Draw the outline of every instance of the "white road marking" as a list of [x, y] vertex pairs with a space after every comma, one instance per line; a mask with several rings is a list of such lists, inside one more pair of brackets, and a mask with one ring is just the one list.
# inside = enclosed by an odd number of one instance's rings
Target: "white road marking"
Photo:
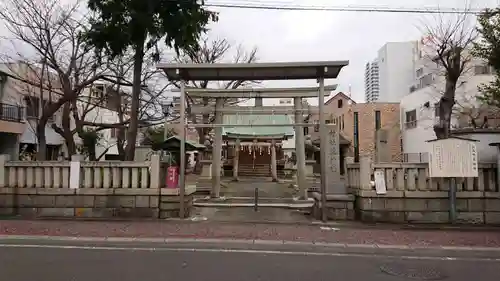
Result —
[[225, 249], [197, 248], [154, 247], [124, 247], [102, 246], [87, 246], [65, 245], [52, 245], [30, 244], [0, 244], [0, 248], [21, 248], [44, 249], [82, 250], [120, 251], [136, 251], [159, 252], [190, 252], [213, 253], [234, 253], [257, 254], [280, 255], [305, 256], [345, 257], [368, 258], [406, 259], [407, 260], [423, 260], [446, 261], [474, 261], [478, 262], [482, 261], [491, 262], [500, 262], [500, 258], [485, 258], [463, 257], [414, 256], [402, 255], [365, 254], [349, 253], [308, 252], [304, 251], [288, 251], [266, 250]]
[[337, 231], [341, 230], [339, 228], [329, 227], [328, 227], [323, 226], [319, 228], [322, 230], [333, 231]]

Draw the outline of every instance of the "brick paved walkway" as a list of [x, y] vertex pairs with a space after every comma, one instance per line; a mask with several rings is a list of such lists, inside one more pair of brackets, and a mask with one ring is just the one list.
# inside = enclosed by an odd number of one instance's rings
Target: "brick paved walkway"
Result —
[[190, 238], [246, 239], [275, 240], [356, 244], [402, 245], [415, 246], [465, 246], [488, 247], [500, 247], [500, 231], [491, 230], [477, 231], [437, 230], [397, 230], [372, 228], [368, 229], [360, 229], [344, 228], [325, 230], [318, 226], [306, 225], [247, 224], [204, 222], [168, 222], [140, 221], [131, 222], [115, 221], [111, 222], [89, 221], [56, 221], [38, 220], [34, 221], [20, 220], [2, 220], [0, 224], [0, 235], [39, 235], [62, 236], [99, 237], [173, 238]]

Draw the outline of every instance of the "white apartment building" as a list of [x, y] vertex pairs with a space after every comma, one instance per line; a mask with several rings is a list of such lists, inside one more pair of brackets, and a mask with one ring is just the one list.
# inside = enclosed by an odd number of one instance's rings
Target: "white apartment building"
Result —
[[379, 98], [379, 69], [377, 60], [366, 64], [365, 71], [365, 101], [368, 103], [376, 102]]
[[[410, 87], [410, 93], [402, 98], [400, 105], [401, 114], [400, 117], [401, 122], [402, 142], [401, 143], [405, 161], [410, 162], [427, 162], [430, 147], [427, 141], [432, 140], [436, 138], [433, 128], [434, 123], [440, 121], [436, 111], [437, 104], [444, 90], [444, 78], [442, 75], [443, 71], [438, 69], [436, 63], [427, 62], [424, 58], [417, 63], [415, 70], [415, 81]], [[477, 88], [482, 84], [490, 82], [493, 78], [491, 68], [483, 61], [477, 59], [470, 62], [468, 71], [462, 75], [457, 85], [456, 96], [456, 104], [452, 118], [452, 129], [468, 127], [469, 117], [460, 113], [470, 109], [479, 110], [480, 104], [476, 98], [479, 93]], [[496, 147], [489, 147], [489, 143], [494, 141], [490, 139], [478, 145], [479, 155], [479, 161], [489, 161], [491, 157], [496, 157]]]
[[[124, 94], [118, 94], [110, 87], [105, 83], [96, 82], [83, 93], [79, 99], [78, 104], [80, 116], [84, 116], [85, 121], [100, 124], [116, 124], [120, 123], [119, 112], [119, 108], [123, 111], [126, 107], [127, 100], [123, 98]], [[96, 156], [101, 160], [114, 160], [118, 159], [117, 134], [118, 130], [113, 128], [99, 130], [101, 137], [97, 146], [96, 147]], [[75, 141], [78, 145], [82, 145], [82, 140], [75, 134]], [[127, 120], [128, 116], [123, 114], [124, 120]]]
[[366, 64], [365, 75], [365, 97], [367, 102], [385, 102], [389, 103], [396, 102], [400, 102], [402, 97], [408, 94], [408, 85], [411, 85], [415, 79], [415, 65], [420, 58], [420, 43], [417, 41], [410, 41], [406, 42], [392, 42], [386, 43], [383, 47], [379, 49], [377, 58], [373, 62]]

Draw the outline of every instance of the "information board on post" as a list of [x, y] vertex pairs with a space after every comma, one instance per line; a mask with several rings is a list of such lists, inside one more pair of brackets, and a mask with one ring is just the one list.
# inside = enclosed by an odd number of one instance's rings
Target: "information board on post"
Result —
[[378, 195], [382, 195], [387, 193], [387, 189], [385, 179], [384, 171], [382, 170], [376, 170], [374, 173], [375, 187], [377, 196]]
[[470, 140], [457, 138], [447, 138], [449, 139], [436, 140], [430, 142], [431, 150], [429, 154], [429, 175], [432, 179], [436, 177], [443, 178], [461, 178], [478, 177], [478, 158], [476, 144], [474, 140]]

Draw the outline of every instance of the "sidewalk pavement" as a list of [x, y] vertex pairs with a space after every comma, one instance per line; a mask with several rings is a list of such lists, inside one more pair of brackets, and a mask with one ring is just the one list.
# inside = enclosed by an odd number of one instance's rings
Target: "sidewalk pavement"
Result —
[[324, 243], [370, 245], [396, 245], [414, 247], [477, 247], [500, 248], [500, 230], [490, 229], [478, 231], [462, 231], [450, 229], [436, 230], [408, 229], [366, 228], [349, 228], [314, 225], [289, 225], [246, 223], [225, 223], [205, 221], [201, 222], [171, 221], [120, 221], [30, 220], [0, 220], [0, 235], [25, 236], [95, 237], [138, 238], [166, 238], [245, 240], [264, 240], [312, 243]]

